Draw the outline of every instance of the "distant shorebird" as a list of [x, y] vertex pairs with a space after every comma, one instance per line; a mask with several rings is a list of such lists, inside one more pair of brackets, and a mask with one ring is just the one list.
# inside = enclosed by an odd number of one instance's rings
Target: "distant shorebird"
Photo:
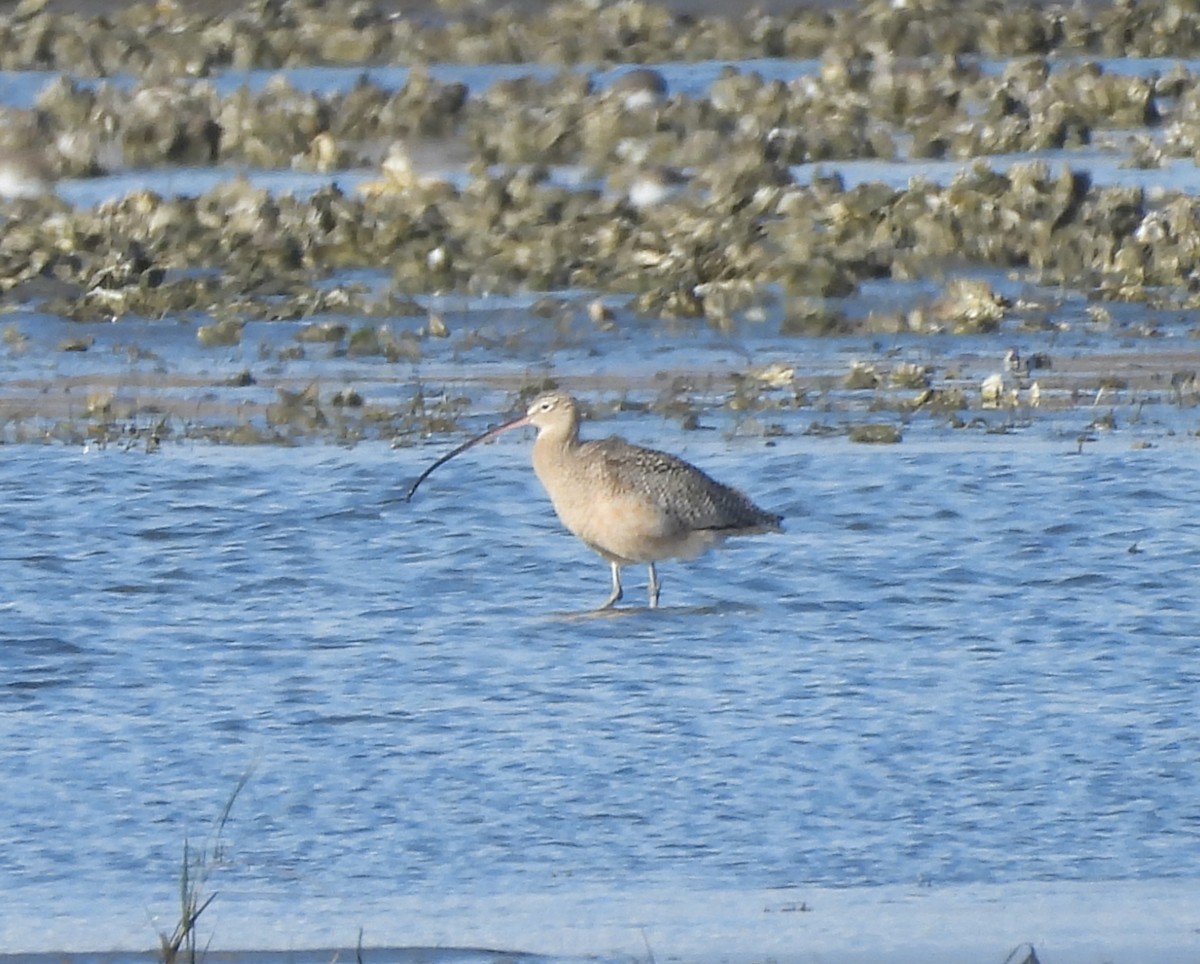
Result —
[[622, 106], [627, 110], [634, 111], [645, 110], [659, 105], [666, 100], [668, 93], [668, 84], [660, 72], [652, 68], [640, 67], [623, 72], [611, 84], [610, 91], [620, 98]]
[[631, 444], [618, 437], [586, 441], [578, 439], [579, 409], [574, 397], [554, 390], [534, 398], [525, 415], [505, 423], [455, 448], [426, 469], [407, 492], [408, 500], [435, 469], [470, 447], [516, 428], [531, 425], [539, 429], [533, 452], [534, 469], [565, 527], [611, 564], [612, 593], [600, 609], [612, 608], [622, 597], [620, 567], [637, 562], [648, 565], [649, 605], [658, 605], [660, 587], [654, 563], [667, 558], [691, 558], [729, 537], [782, 531], [782, 517], [759, 509], [743, 493], [717, 482], [695, 466], [669, 454]]

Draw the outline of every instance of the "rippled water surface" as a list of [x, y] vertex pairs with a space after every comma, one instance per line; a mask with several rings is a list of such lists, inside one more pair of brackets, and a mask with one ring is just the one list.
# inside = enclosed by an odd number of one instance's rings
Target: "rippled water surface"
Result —
[[[1018, 940], [1034, 940], [1037, 911], [1065, 919], [1097, 899], [1159, 907], [1186, 941], [1199, 932], [1179, 905], [1200, 879], [1200, 527], [1195, 510], [1200, 421], [1194, 312], [1108, 301], [979, 268], [995, 291], [1035, 307], [997, 335], [798, 338], [779, 330], [786, 306], [772, 295], [735, 331], [645, 318], [616, 302], [611, 326], [586, 320], [595, 291], [554, 292], [553, 322], [532, 312], [544, 293], [419, 295], [414, 315], [386, 319], [401, 334], [440, 316], [454, 337], [423, 340], [419, 365], [315, 346], [287, 355], [308, 321], [249, 321], [239, 345], [198, 347], [193, 319], [79, 323], [7, 303], [0, 357], [0, 444], [0, 460], [0, 953], [152, 948], [175, 924], [184, 851], [207, 871], [205, 928], [217, 947], [307, 951], [332, 943], [463, 945], [469, 938], [527, 950], [654, 960], [655, 911], [637, 906], [647, 892], [702, 946], [720, 903], [746, 910], [746, 920], [780, 919], [803, 923], [810, 889], [911, 888], [917, 894], [1000, 885], [1081, 887], [1060, 905], [1022, 891]], [[608, 592], [608, 566], [561, 529], [528, 464], [529, 440], [510, 435], [442, 467], [409, 505], [402, 494], [419, 471], [461, 437], [391, 448], [364, 418], [295, 447], [195, 445], [188, 423], [262, 425], [279, 399], [314, 383], [334, 424], [333, 391], [349, 385], [391, 417], [425, 390], [462, 430], [497, 419], [521, 386], [547, 376], [603, 406], [585, 434], [613, 432], [681, 454], [786, 517], [787, 533], [739, 542], [697, 561], [663, 564], [663, 609], [645, 609], [645, 572], [627, 569], [625, 609], [595, 614]], [[377, 173], [116, 168], [109, 176], [58, 182], [59, 197], [82, 208], [138, 191], [195, 194], [242, 174], [272, 193], [308, 194], [332, 181], [349, 191]], [[1130, 166], [1126, 131], [1084, 147], [986, 159], [998, 171], [1032, 159], [1085, 171], [1096, 183], [1196, 192], [1199, 180], [1190, 159]], [[897, 158], [795, 166], [797, 181], [832, 172], [849, 184], [951, 179], [976, 162]], [[850, 318], [936, 298], [947, 283], [943, 277], [863, 282], [844, 303]], [[1013, 344], [1054, 364], [1025, 373], [1013, 406], [980, 408], [980, 384]], [[433, 76], [479, 88], [517, 73], [552, 79], [549, 68], [432, 65]], [[963, 398], [940, 409], [885, 376], [901, 362], [933, 370], [936, 388]], [[129, 445], [87, 446], [86, 414], [105, 393]], [[0, 73], [0, 103], [29, 108], [53, 75]], [[661, 65], [674, 92], [707, 90], [724, 64]], [[287, 75], [299, 89], [347, 90], [363, 71], [301, 68]], [[847, 426], [876, 420], [904, 430], [900, 446], [852, 445]], [[811, 76], [814, 61], [743, 63], [769, 80]], [[663, 399], [697, 403], [698, 432], [658, 416]], [[834, 948], [852, 947], [864, 910], [848, 896]], [[214, 78], [223, 93], [268, 82], [257, 70]], [[856, 359], [879, 369], [878, 391], [847, 384]], [[823, 959], [802, 931], [776, 959]], [[1148, 74], [1174, 61], [1105, 61], [1105, 69]], [[971, 928], [970, 906], [954, 905], [937, 926]], [[386, 286], [386, 267], [329, 281]], [[379, 85], [401, 87], [406, 68], [370, 70]], [[556, 168], [550, 177], [587, 186], [589, 172]], [[146, 441], [160, 419], [172, 432], [151, 455]], [[550, 943], [547, 920], [583, 935]], [[734, 411], [744, 386], [763, 406]], [[260, 437], [293, 438], [279, 421]], [[219, 838], [213, 826], [237, 792]], [[59, 347], [83, 334], [87, 352]]]
[[[243, 772], [254, 768], [226, 827], [217, 874], [221, 903], [252, 899], [295, 909], [320, 900], [619, 888], [632, 883], [679, 888], [1200, 877], [1197, 565], [1193, 438], [1138, 451], [1105, 439], [1083, 450], [1050, 438], [1004, 435], [876, 449], [798, 436], [767, 445], [669, 433], [658, 440], [788, 516], [787, 534], [742, 542], [692, 563], [663, 565], [665, 609], [643, 610], [644, 574], [628, 569], [626, 613], [600, 618], [586, 612], [607, 593], [607, 567], [559, 528], [527, 465], [527, 443], [515, 438], [465, 456], [435, 474], [411, 506], [398, 498], [430, 450], [171, 447], [156, 455], [10, 445], [0, 460], [4, 578], [0, 598], [0, 807], [0, 891], [14, 896], [0, 923], [8, 947], [57, 946], [40, 923], [21, 920], [31, 906], [80, 914], [94, 891], [122, 895], [133, 936], [172, 914], [184, 838], [200, 843]], [[658, 427], [639, 421], [621, 428], [634, 437]]]

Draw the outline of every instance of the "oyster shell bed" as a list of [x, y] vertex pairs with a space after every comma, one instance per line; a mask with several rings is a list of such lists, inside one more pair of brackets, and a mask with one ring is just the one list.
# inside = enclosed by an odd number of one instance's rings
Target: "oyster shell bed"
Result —
[[[52, 377], [4, 383], [0, 411], [8, 440], [198, 437], [251, 442], [316, 437], [405, 439], [457, 427], [472, 404], [460, 375], [432, 406], [418, 386], [413, 365], [487, 344], [487, 335], [429, 311], [427, 296], [549, 293], [510, 338], [536, 356], [557, 331], [604, 354], [607, 338], [643, 325], [794, 338], [796, 357], [763, 359], [688, 395], [694, 380], [666, 371], [647, 404], [690, 424], [706, 411], [783, 413], [766, 433], [803, 430], [821, 386], [847, 388], [841, 378], [806, 370], [801, 339], [808, 336], [995, 335], [1001, 340], [1086, 326], [1139, 339], [1161, 334], [1156, 313], [1169, 312], [1183, 327], [1199, 300], [1200, 198], [1181, 191], [1095, 184], [1084, 168], [1028, 160], [998, 172], [983, 163], [991, 155], [1112, 146], [1130, 167], [1151, 168], [1200, 153], [1199, 77], [1181, 62], [1139, 76], [1103, 69], [1094, 58], [1195, 57], [1200, 51], [1200, 10], [1173, 2], [998, 7], [995, 3], [919, 2], [722, 17], [642, 3], [563, 3], [536, 10], [433, 6], [414, 18], [368, 3], [265, 2], [222, 14], [195, 14], [190, 4], [133, 5], [90, 18], [27, 2], [0, 23], [0, 70], [60, 71], [28, 110], [1, 108], [0, 151], [40, 150], [51, 178], [83, 179], [118, 170], [215, 167], [230, 177], [193, 197], [142, 191], [78, 208], [54, 193], [0, 200], [0, 353], [27, 358], [41, 349], [28, 338], [40, 315], [84, 323], [53, 350], [89, 352], [95, 323], [144, 323], [125, 337], [125, 350], [171, 364], [145, 333], [145, 321], [189, 326], [197, 352], [240, 346], [246, 325], [281, 321], [297, 327], [288, 347], [261, 347], [254, 364], [208, 381], [178, 374]], [[980, 393], [977, 378], [998, 365], [974, 370], [953, 360], [893, 383], [891, 361], [868, 359], [883, 375], [849, 394], [836, 429], [864, 441], [897, 440], [853, 430], [869, 411], [931, 411], [969, 425], [971, 409], [1093, 403], [1110, 373], [1097, 364], [1094, 385], [1038, 379], [1039, 396]], [[672, 91], [651, 69], [628, 76], [649, 83], [601, 83], [594, 72], [609, 65], [765, 58], [817, 59], [815, 72], [786, 83], [727, 67], [702, 96]], [[222, 70], [411, 64], [405, 85], [391, 89], [365, 76], [345, 93], [310, 93], [280, 77], [222, 95], [211, 78]], [[794, 166], [842, 160], [982, 159], [945, 185], [916, 177], [900, 189], [877, 182], [848, 187], [835, 173], [797, 182]], [[288, 365], [316, 358], [369, 358], [392, 368], [369, 387], [315, 385]], [[372, 182], [355, 191], [330, 182], [309, 193], [272, 193], [238, 171], [371, 171]], [[503, 79], [477, 90], [431, 77], [431, 63], [552, 65], [554, 74]], [[919, 303], [854, 308], [864, 284], [928, 279], [938, 291]], [[444, 145], [461, 158], [461, 178], [417, 174], [405, 161], [408, 145]], [[1195, 383], [1172, 354], [1163, 352], [1145, 388], [1179, 405]], [[489, 384], [508, 391], [536, 388], [541, 377], [504, 377]], [[253, 385], [278, 392], [273, 401], [229, 401]], [[995, 279], [1060, 296], [1011, 297]], [[762, 382], [754, 373], [770, 362], [792, 375]], [[1062, 311], [1066, 292], [1090, 306]], [[371, 397], [381, 381], [397, 389]]]

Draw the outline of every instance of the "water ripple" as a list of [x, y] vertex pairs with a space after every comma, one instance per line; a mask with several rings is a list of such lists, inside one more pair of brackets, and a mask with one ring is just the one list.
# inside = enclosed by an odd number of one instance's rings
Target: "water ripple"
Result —
[[[539, 890], [566, 881], [674, 883], [717, 879], [733, 887], [1200, 875], [1196, 830], [1200, 633], [1188, 449], [1092, 465], [1087, 458], [1052, 459], [1006, 435], [926, 458], [901, 457], [820, 440], [796, 440], [805, 475], [768, 471], [774, 502], [806, 507], [783, 536], [738, 542], [722, 554], [662, 568], [665, 610], [596, 618], [586, 612], [607, 593], [607, 567], [558, 528], [517, 447], [502, 451], [465, 494], [450, 479], [412, 507], [393, 503], [396, 453], [365, 445], [350, 451], [176, 451], [155, 458], [12, 448], [0, 468], [8, 545], [0, 640], [0, 795], [8, 825], [0, 834], [0, 888], [53, 880], [64, 901], [86, 903], [91, 888], [125, 891], [139, 907], [171, 901], [182, 839], [204, 833], [245, 767], [257, 767], [235, 810], [221, 888], [293, 900], [439, 889], [447, 893]], [[704, 452], [715, 474], [736, 477], [735, 456]], [[630, 570], [630, 598], [639, 602], [644, 574]]]

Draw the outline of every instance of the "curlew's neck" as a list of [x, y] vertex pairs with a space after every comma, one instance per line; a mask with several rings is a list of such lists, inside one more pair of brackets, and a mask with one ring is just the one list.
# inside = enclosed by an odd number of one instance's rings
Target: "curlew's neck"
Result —
[[551, 494], [553, 499], [565, 477], [572, 475], [577, 461], [576, 457], [580, 444], [578, 437], [578, 424], [575, 419], [565, 420], [541, 426], [533, 448], [532, 459], [535, 471], [544, 486]]
[[546, 450], [571, 450], [579, 445], [578, 430], [578, 423], [576, 419], [565, 420], [541, 426], [536, 439], [535, 445]]

